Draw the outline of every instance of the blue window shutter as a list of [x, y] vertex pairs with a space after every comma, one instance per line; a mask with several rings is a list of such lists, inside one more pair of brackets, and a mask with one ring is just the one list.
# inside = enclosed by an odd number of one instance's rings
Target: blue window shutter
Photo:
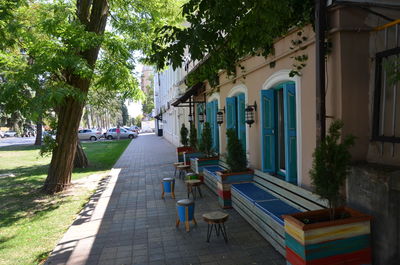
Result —
[[217, 123], [217, 118], [216, 118], [218, 110], [218, 101], [216, 100], [214, 101], [213, 102], [213, 119], [212, 124], [213, 142], [213, 148], [215, 152], [219, 153], [219, 127]]
[[239, 139], [242, 144], [244, 151], [246, 151], [246, 132], [245, 113], [245, 94], [242, 93], [237, 96], [237, 109], [238, 117], [237, 115], [238, 137]]
[[211, 126], [212, 120], [212, 104], [213, 104], [212, 102], [208, 102], [206, 105], [206, 120]]
[[275, 119], [275, 96], [273, 88], [268, 90], [261, 90], [261, 104], [262, 134], [261, 142], [262, 146], [262, 170], [265, 172], [276, 172], [276, 150]]
[[291, 82], [285, 84], [283, 89], [284, 101], [284, 110], [285, 143], [285, 147], [286, 159], [285, 163], [286, 167], [286, 181], [297, 184], [297, 154], [296, 119], [296, 103], [295, 84]]
[[236, 105], [237, 107], [236, 101], [236, 97], [227, 97], [226, 100], [226, 120], [227, 122], [226, 129], [230, 129], [232, 128], [236, 130], [237, 130], [237, 125], [236, 127], [237, 121], [237, 112]]

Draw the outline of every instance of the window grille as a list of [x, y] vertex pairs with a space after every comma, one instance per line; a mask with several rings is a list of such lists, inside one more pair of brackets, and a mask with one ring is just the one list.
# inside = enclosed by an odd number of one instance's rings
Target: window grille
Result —
[[377, 141], [395, 143], [400, 143], [400, 64], [400, 47], [389, 49], [376, 54], [375, 85], [374, 102], [373, 123], [372, 140]]

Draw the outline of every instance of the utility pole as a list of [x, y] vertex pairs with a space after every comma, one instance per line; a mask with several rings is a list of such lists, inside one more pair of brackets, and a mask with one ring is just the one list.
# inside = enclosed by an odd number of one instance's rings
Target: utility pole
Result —
[[315, 0], [315, 20], [316, 42], [316, 114], [317, 136], [317, 143], [321, 142], [325, 138], [326, 132], [326, 122], [325, 89], [326, 89], [325, 82], [325, 59], [326, 51], [325, 40], [325, 36], [327, 25], [327, 9], [326, 0]]

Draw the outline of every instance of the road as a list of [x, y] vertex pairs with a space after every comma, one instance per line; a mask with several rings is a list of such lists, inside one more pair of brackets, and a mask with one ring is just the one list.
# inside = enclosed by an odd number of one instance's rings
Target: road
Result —
[[35, 141], [35, 137], [7, 137], [3, 138], [0, 138], [0, 147], [10, 146], [15, 145], [33, 145]]

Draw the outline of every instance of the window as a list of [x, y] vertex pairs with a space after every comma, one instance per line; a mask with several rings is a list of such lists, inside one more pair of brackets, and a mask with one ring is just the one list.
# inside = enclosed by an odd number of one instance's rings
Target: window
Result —
[[375, 84], [374, 103], [373, 121], [372, 140], [376, 141], [396, 143], [400, 143], [400, 90], [399, 92], [400, 84], [400, 48], [396, 48], [388, 50], [376, 54]]
[[240, 93], [234, 96], [226, 98], [226, 111], [227, 129], [234, 129], [245, 151], [246, 151], [246, 134], [245, 111], [245, 93]]
[[283, 177], [286, 181], [297, 184], [297, 151], [296, 128], [296, 107], [295, 84], [292, 82], [286, 82], [270, 89], [261, 91], [262, 140], [262, 168], [264, 172], [269, 172], [275, 175]]
[[219, 129], [216, 118], [218, 110], [218, 103], [217, 99], [207, 103], [206, 108], [206, 117], [207, 121], [210, 125], [212, 137], [212, 144], [213, 142], [212, 148], [215, 152], [219, 153]]

